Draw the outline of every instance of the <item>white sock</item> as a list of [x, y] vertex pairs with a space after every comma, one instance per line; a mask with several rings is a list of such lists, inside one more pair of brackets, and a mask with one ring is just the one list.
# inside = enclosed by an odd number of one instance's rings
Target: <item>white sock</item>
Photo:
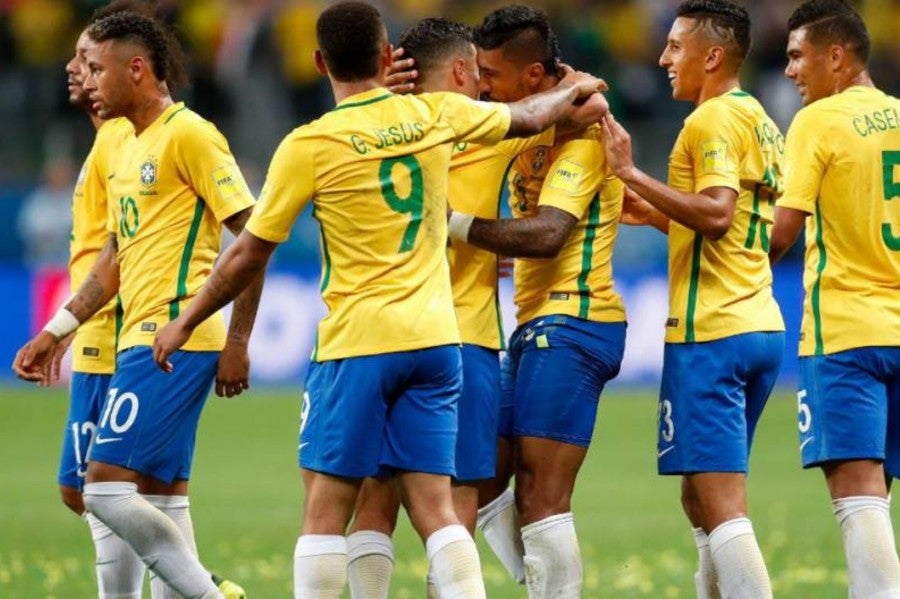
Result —
[[429, 567], [429, 569], [426, 580], [426, 599], [439, 599], [439, 596], [437, 588], [437, 583], [433, 573]]
[[152, 506], [137, 493], [137, 484], [124, 482], [86, 483], [83, 494], [84, 502], [89, 511], [127, 542], [146, 564], [186, 599], [223, 598], [218, 589], [189, 547], [176, 525], [164, 514]]
[[[189, 500], [187, 496], [179, 495], [168, 496], [164, 495], [142, 495], [148, 502], [168, 516], [177, 526], [194, 555], [198, 555], [189, 507]], [[151, 599], [180, 599], [180, 595], [165, 583], [161, 578], [151, 571], [150, 576]]]
[[347, 579], [347, 539], [340, 535], [303, 535], [298, 538], [294, 554], [294, 599], [340, 599]]
[[718, 578], [719, 591], [723, 599], [764, 599], [772, 597], [771, 585], [765, 563], [752, 528], [750, 520], [746, 518], [738, 518], [720, 524], [709, 535], [709, 544], [715, 571]]
[[519, 584], [523, 584], [525, 580], [525, 571], [523, 559], [525, 553], [520, 530], [520, 523], [515, 506], [514, 491], [508, 487], [503, 493], [488, 504], [478, 510], [477, 525], [482, 531], [486, 541], [501, 563]]
[[890, 515], [890, 500], [872, 496], [858, 496], [838, 499], [832, 502], [835, 515], [841, 527], [844, 548], [848, 569], [850, 596], [855, 599], [891, 599], [900, 598], [900, 570]]
[[429, 561], [429, 570], [433, 576], [436, 595], [442, 599], [478, 599], [486, 597], [481, 567], [475, 543], [464, 526], [458, 524], [446, 526], [432, 533], [426, 541], [426, 549]]
[[100, 599], [141, 599], [143, 579], [146, 567], [134, 550], [107, 526], [92, 514], [86, 512], [83, 517], [89, 525], [96, 553], [96, 572]]
[[393, 544], [390, 536], [374, 531], [359, 531], [347, 536], [348, 579], [351, 599], [386, 599], [389, 593], [391, 576], [394, 562]]
[[693, 532], [698, 551], [699, 561], [699, 566], [698, 570], [695, 574], [695, 583], [697, 599], [720, 599], [717, 583], [717, 579], [709, 545], [709, 540], [707, 535], [703, 529], [699, 527], [694, 527]]
[[525, 526], [521, 530], [525, 553], [524, 559], [527, 591], [530, 597], [544, 598], [555, 597], [564, 598], [581, 597], [583, 579], [582, 562], [572, 513], [555, 515]]

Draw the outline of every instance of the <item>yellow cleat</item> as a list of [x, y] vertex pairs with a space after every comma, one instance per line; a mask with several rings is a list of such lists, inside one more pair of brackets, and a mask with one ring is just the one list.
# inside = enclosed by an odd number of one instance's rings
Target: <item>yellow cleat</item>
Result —
[[247, 597], [245, 590], [241, 586], [234, 582], [212, 574], [212, 577], [214, 582], [222, 593], [225, 599], [246, 599]]

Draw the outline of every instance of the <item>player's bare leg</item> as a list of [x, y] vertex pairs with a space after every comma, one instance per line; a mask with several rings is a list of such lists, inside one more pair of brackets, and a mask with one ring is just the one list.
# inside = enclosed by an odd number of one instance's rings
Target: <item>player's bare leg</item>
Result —
[[457, 517], [452, 500], [450, 476], [410, 472], [405, 472], [398, 476], [403, 504], [406, 508], [413, 526], [425, 544], [429, 560], [429, 569], [438, 593], [443, 596], [482, 598], [486, 596], [478, 553], [473, 539]]
[[822, 466], [832, 499], [833, 509], [841, 529], [845, 554], [848, 566], [850, 593], [853, 597], [875, 597], [887, 599], [900, 597], [900, 569], [890, 515], [890, 503], [883, 464], [875, 460], [830, 461]]
[[[743, 473], [698, 473], [684, 476], [682, 501], [691, 523], [701, 528], [707, 535], [709, 556], [718, 586], [718, 593], [697, 580], [698, 596], [725, 597], [772, 597], [772, 590], [767, 570], [747, 513], [745, 482], [747, 476]], [[695, 532], [701, 554], [700, 577], [708, 576], [710, 572], [704, 572], [703, 561], [702, 536]]]
[[183, 596], [202, 597], [223, 597], [191, 549], [178, 526], [164, 513], [152, 505], [138, 493], [138, 486], [144, 477], [138, 472], [103, 462], [91, 461], [88, 466], [83, 496], [86, 508], [127, 543], [144, 562], [153, 564], [152, 569], [170, 586]]
[[391, 537], [395, 528], [400, 505], [400, 496], [395, 479], [390, 477], [366, 478], [361, 486], [356, 502], [355, 515], [347, 540], [348, 578], [351, 598], [375, 599], [388, 597], [394, 560], [393, 547]]
[[313, 597], [325, 599], [340, 597], [346, 583], [347, 571], [347, 543], [344, 534], [352, 516], [357, 496], [362, 480], [338, 477], [301, 468], [305, 492], [303, 516], [300, 535], [295, 548], [294, 561], [294, 599]]
[[587, 448], [548, 439], [532, 437], [519, 437], [516, 441], [516, 503], [522, 524], [522, 537], [525, 550], [524, 564], [529, 597], [580, 597], [583, 579], [582, 563], [571, 508], [571, 499], [577, 475], [587, 453]]
[[708, 536], [702, 525], [702, 519], [700, 513], [698, 500], [692, 486], [686, 477], [682, 477], [682, 506], [692, 526], [696, 545], [698, 550], [698, 570], [694, 575], [697, 599], [719, 599], [718, 582], [709, 546]]

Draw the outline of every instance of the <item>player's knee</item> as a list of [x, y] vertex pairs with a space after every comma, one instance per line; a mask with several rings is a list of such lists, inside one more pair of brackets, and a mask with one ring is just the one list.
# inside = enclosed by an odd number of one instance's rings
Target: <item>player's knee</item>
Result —
[[516, 493], [516, 506], [523, 524], [537, 522], [546, 518], [571, 511], [571, 492], [563, 488], [552, 485], [539, 486], [533, 484], [526, 487], [519, 486], [517, 478]]
[[81, 494], [77, 488], [60, 485], [60, 489], [61, 501], [71, 510], [79, 516], [85, 512], [85, 506]]

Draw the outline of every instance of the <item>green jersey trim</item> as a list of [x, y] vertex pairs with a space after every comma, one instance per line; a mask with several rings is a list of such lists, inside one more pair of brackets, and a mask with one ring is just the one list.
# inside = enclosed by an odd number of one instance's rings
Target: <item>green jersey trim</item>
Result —
[[693, 246], [691, 271], [688, 294], [688, 300], [686, 314], [686, 323], [685, 342], [691, 343], [695, 342], [695, 316], [698, 292], [702, 251], [703, 236], [699, 233], [695, 233]]
[[190, 261], [196, 241], [205, 208], [205, 203], [203, 199], [198, 197], [196, 203], [193, 217], [185, 244], [180, 263], [176, 289], [176, 295], [169, 305], [169, 316], [170, 320], [174, 320], [179, 316], [180, 310], [180, 302], [187, 294], [187, 279], [189, 271]]
[[599, 191], [590, 203], [588, 210], [588, 219], [582, 249], [582, 268], [577, 279], [577, 285], [579, 293], [579, 318], [588, 319], [590, 304], [590, 288], [588, 284], [588, 277], [591, 270], [593, 254], [593, 247], [600, 218], [600, 196]]
[[395, 95], [389, 92], [388, 93], [369, 99], [356, 102], [351, 102], [339, 105], [334, 108], [333, 111], [336, 111], [348, 108], [355, 107], [363, 106], [379, 102], [388, 98]]
[[820, 301], [821, 297], [821, 285], [822, 275], [826, 267], [827, 261], [827, 255], [823, 237], [822, 222], [821, 212], [817, 201], [815, 213], [816, 232], [815, 241], [819, 256], [816, 273], [816, 279], [811, 292], [811, 305], [814, 323], [815, 355], [824, 355], [824, 349]]

